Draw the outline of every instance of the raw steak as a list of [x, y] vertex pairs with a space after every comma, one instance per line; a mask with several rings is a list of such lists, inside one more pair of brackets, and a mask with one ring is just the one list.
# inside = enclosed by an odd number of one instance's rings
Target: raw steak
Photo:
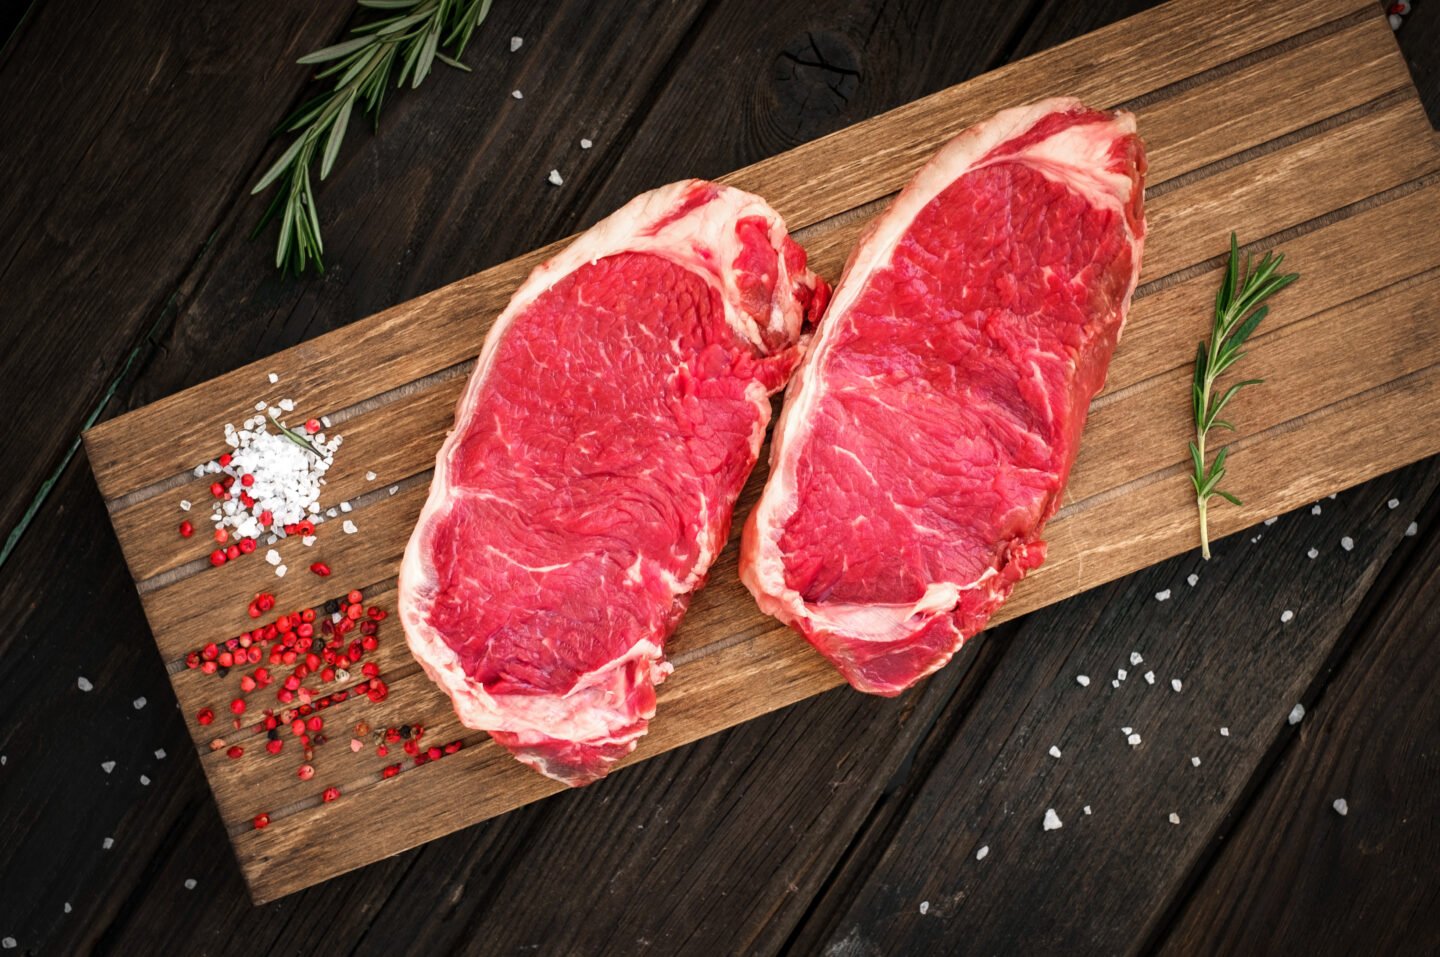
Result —
[[1142, 243], [1144, 153], [1130, 114], [1093, 111], [1074, 100], [1056, 99], [1006, 111], [960, 134], [923, 168], [855, 248], [815, 342], [789, 389], [772, 450], [772, 476], [744, 531], [740, 574], [764, 610], [797, 628], [862, 691], [892, 696], [945, 664], [966, 638], [980, 631], [1020, 578], [1044, 560], [1043, 526], [1059, 505], [1092, 397], [1102, 384], [1139, 275]]
[[462, 723], [486, 731], [524, 763], [573, 787], [592, 782], [633, 749], [656, 709], [655, 686], [670, 672], [662, 649], [728, 535], [733, 504], [756, 461], [770, 415], [769, 395], [784, 385], [798, 360], [802, 324], [823, 309], [829, 289], [805, 268], [805, 252], [789, 238], [781, 218], [756, 196], [711, 183], [688, 180], [642, 194], [534, 271], [493, 324], [456, 414], [456, 425], [439, 452], [431, 490], [402, 562], [399, 607], [411, 650], [433, 680], [451, 696]]

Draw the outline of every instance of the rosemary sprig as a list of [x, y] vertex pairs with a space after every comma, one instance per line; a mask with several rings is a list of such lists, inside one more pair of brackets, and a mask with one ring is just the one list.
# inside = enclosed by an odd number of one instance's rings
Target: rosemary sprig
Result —
[[1236, 505], [1242, 504], [1236, 496], [1217, 487], [1226, 473], [1225, 464], [1228, 448], [1221, 449], [1210, 466], [1206, 467], [1206, 437], [1211, 428], [1218, 427], [1235, 431], [1234, 425], [1219, 415], [1242, 388], [1262, 383], [1262, 379], [1248, 379], [1233, 384], [1217, 395], [1216, 384], [1220, 376], [1245, 355], [1241, 348], [1269, 311], [1264, 301], [1299, 278], [1298, 274], [1276, 274], [1285, 256], [1268, 252], [1253, 269], [1249, 254], [1241, 267], [1236, 235], [1232, 231], [1229, 257], [1221, 289], [1217, 293], [1214, 319], [1208, 343], [1203, 341], [1198, 345], [1192, 389], [1192, 409], [1195, 426], [1195, 439], [1188, 444], [1195, 470], [1191, 478], [1196, 495], [1203, 558], [1210, 559], [1207, 518], [1209, 499], [1217, 495]]
[[437, 60], [464, 71], [470, 69], [458, 61], [474, 31], [489, 12], [492, 0], [357, 0], [361, 7], [390, 11], [382, 18], [353, 28], [352, 37], [298, 59], [300, 64], [329, 64], [317, 74], [317, 78], [335, 77], [333, 88], [308, 101], [282, 123], [276, 135], [295, 133], [295, 140], [252, 188], [255, 195], [278, 182], [280, 186], [254, 233], [278, 216], [281, 222], [276, 254], [276, 267], [299, 275], [312, 263], [323, 273], [323, 245], [309, 172], [318, 152], [320, 156], [319, 179], [325, 179], [331, 171], [357, 101], [377, 125], [379, 111], [392, 74], [397, 88], [409, 81], [412, 88], [419, 87]]
[[277, 417], [272, 417], [271, 421], [285, 438], [319, 458], [325, 458], [310, 440], [284, 425]]

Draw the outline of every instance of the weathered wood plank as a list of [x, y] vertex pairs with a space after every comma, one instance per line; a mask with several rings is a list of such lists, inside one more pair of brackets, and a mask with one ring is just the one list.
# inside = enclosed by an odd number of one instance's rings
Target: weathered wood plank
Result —
[[[1185, 904], [1173, 929], [1164, 933], [1163, 953], [1243, 954], [1259, 951], [1382, 953], [1433, 953], [1440, 949], [1440, 888], [1436, 881], [1434, 850], [1437, 844], [1435, 740], [1440, 733], [1440, 709], [1434, 692], [1440, 675], [1440, 535], [1436, 534], [1437, 510], [1433, 501], [1413, 546], [1393, 560], [1397, 577], [1369, 620], [1361, 621], [1335, 676], [1304, 696], [1308, 714], [1297, 730], [1285, 735], [1285, 751], [1235, 828], [1221, 827], [1213, 840], [1217, 857]], [[1342, 817], [1333, 806], [1336, 799], [1345, 799], [1348, 813]]]

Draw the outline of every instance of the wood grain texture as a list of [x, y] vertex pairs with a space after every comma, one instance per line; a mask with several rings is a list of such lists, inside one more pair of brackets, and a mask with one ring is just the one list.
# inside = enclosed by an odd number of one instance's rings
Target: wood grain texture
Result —
[[[1425, 570], [1413, 577], [1397, 579], [1333, 665], [1340, 675], [1321, 692], [1306, 696], [1305, 722], [1284, 738], [1286, 746], [1272, 779], [1236, 826], [1224, 828], [1217, 856], [1164, 941], [1162, 953], [1243, 954], [1260, 949], [1274, 953], [1434, 953], [1440, 946], [1440, 891], [1435, 882], [1437, 756], [1435, 750], [1440, 721], [1434, 689], [1440, 674], [1440, 538], [1419, 535], [1393, 562]], [[1431, 531], [1440, 515], [1434, 504], [1419, 520]], [[1346, 800], [1347, 815], [1336, 813], [1335, 800]]]
[[[1289, 314], [1253, 341], [1254, 368], [1291, 387], [1248, 396], [1232, 451], [1245, 508], [1221, 511], [1219, 534], [1440, 450], [1427, 417], [1440, 411], [1440, 358], [1431, 335], [1440, 250], [1420, 215], [1437, 205], [1440, 146], [1403, 75], [1386, 27], [1339, 5], [1284, 37], [1242, 14], [1227, 22], [1226, 45], [1194, 47], [1173, 19], [1191, 0], [1147, 14], [1155, 69], [1120, 70], [1098, 94], [1106, 104], [1139, 97], [1142, 128], [1153, 111], [1156, 164], [1144, 289], [1132, 321], [1141, 339], [1192, 340], [1203, 332], [1203, 304], [1217, 280], [1211, 265], [1227, 231], [1305, 243], [1295, 268], [1332, 278], [1298, 286], [1276, 304]], [[87, 434], [87, 444], [163, 655], [173, 662], [207, 636], [235, 630], [233, 611], [274, 582], [259, 556], [216, 570], [157, 521], [184, 493], [203, 503], [195, 481], [170, 477], [207, 455], [220, 423], [268, 392], [264, 368], [282, 370], [284, 393], [299, 400], [296, 419], [329, 412], [350, 440], [334, 475], [336, 496], [356, 496], [354, 536], [325, 525], [315, 549], [282, 548], [293, 567], [324, 559], [351, 585], [389, 582], [427, 489], [428, 469], [465, 369], [487, 323], [543, 249], [113, 421]], [[397, 648], [394, 634], [382, 654], [392, 698], [378, 708], [356, 697], [327, 711], [329, 725], [423, 722], [438, 742], [464, 738], [467, 749], [443, 761], [382, 780], [383, 760], [366, 749], [322, 762], [323, 785], [278, 777], [274, 768], [292, 761], [236, 762], [209, 750], [202, 761], [255, 895], [264, 900], [552, 793], [559, 787], [520, 767], [485, 739], [458, 726], [446, 700]], [[1020, 588], [1000, 621], [1118, 577], [1192, 546], [1183, 470], [1185, 421], [1165, 398], [1184, 391], [1187, 368], [1168, 347], [1137, 352], [1165, 366], [1127, 365], [1128, 338], [1116, 357], [1115, 380], [1098, 405], [1065, 509], [1051, 526], [1051, 561]], [[669, 648], [678, 672], [661, 690], [660, 720], [631, 763], [834, 687], [840, 679], [803, 642], [758, 613], [734, 578], [732, 547]], [[1243, 87], [1306, 70], [1319, 77], [1334, 63], [1375, 74], [1380, 88], [1333, 102], [1297, 94], [1298, 109], [1241, 132], [1223, 123], [1208, 137], [1210, 83], [1222, 102]], [[793, 212], [824, 269], [844, 243], [826, 241], [829, 232], [851, 235], [861, 222], [837, 203], [866, 204], [895, 188], [861, 159], [844, 159]], [[436, 807], [444, 794], [478, 793], [481, 797], [437, 814], [391, 816], [382, 839], [362, 848], [322, 840], [332, 806], [319, 803], [318, 791], [340, 785], [347, 808]], [[936, 134], [906, 107], [821, 140], [839, 158], [869, 156], [878, 135], [900, 154]], [[1057, 82], [1054, 71], [1109, 57], [1115, 37], [1101, 34], [1008, 69], [1031, 82]], [[1393, 442], [1386, 451], [1314, 469], [1316, 450], [1369, 440], [1364, 422], [1387, 421]], [[810, 145], [730, 177], [742, 183], [766, 170], [785, 170], [765, 195], [786, 194], [785, 176], [809, 175]], [[285, 581], [284, 599], [291, 607], [323, 603], [336, 589], [330, 580], [300, 574]], [[933, 115], [964, 116], [989, 76], [927, 99]], [[1368, 231], [1416, 237], [1404, 257], [1377, 256], [1354, 243]], [[186, 714], [218, 702], [192, 678], [174, 682]], [[359, 475], [379, 460], [387, 473], [370, 486]], [[760, 468], [741, 499], [747, 509], [764, 480]], [[261, 832], [246, 823], [264, 809], [274, 822]], [[202, 746], [213, 729], [190, 729]], [[182, 408], [195, 424], [176, 429]], [[1373, 348], [1352, 350], [1354, 334]]]

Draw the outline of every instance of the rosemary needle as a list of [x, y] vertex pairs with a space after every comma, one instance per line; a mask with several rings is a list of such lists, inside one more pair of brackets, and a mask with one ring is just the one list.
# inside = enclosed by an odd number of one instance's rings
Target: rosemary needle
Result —
[[1254, 267], [1248, 254], [1242, 268], [1236, 235], [1232, 232], [1229, 257], [1221, 287], [1217, 294], [1214, 317], [1209, 340], [1199, 342], [1192, 385], [1192, 408], [1196, 438], [1188, 444], [1194, 469], [1191, 479], [1196, 495], [1202, 553], [1205, 560], [1210, 558], [1208, 531], [1208, 503], [1212, 497], [1219, 496], [1236, 505], [1242, 504], [1236, 496], [1217, 487], [1226, 474], [1225, 464], [1228, 448], [1222, 448], [1207, 468], [1206, 462], [1206, 438], [1211, 429], [1217, 427], [1235, 431], [1234, 425], [1219, 415], [1242, 388], [1262, 383], [1262, 379], [1247, 379], [1232, 384], [1221, 393], [1217, 389], [1217, 379], [1245, 355], [1241, 348], [1268, 313], [1267, 299], [1299, 278], [1298, 274], [1277, 274], [1285, 256], [1268, 252]]
[[[325, 179], [331, 171], [356, 104], [375, 121], [392, 76], [397, 86], [419, 87], [437, 60], [463, 70], [469, 69], [458, 61], [475, 29], [488, 13], [493, 0], [358, 0], [359, 6], [388, 12], [381, 18], [355, 27], [350, 38], [300, 58], [299, 64], [326, 64], [316, 78], [335, 77], [333, 88], [308, 101], [282, 123], [277, 134], [296, 134], [293, 142], [252, 188], [256, 195], [276, 183], [280, 186], [254, 233], [278, 216], [281, 224], [276, 253], [276, 267], [300, 275], [312, 263], [323, 273], [323, 245], [310, 175], [318, 151], [320, 160], [319, 179]], [[450, 47], [451, 55], [441, 52], [442, 47]]]

